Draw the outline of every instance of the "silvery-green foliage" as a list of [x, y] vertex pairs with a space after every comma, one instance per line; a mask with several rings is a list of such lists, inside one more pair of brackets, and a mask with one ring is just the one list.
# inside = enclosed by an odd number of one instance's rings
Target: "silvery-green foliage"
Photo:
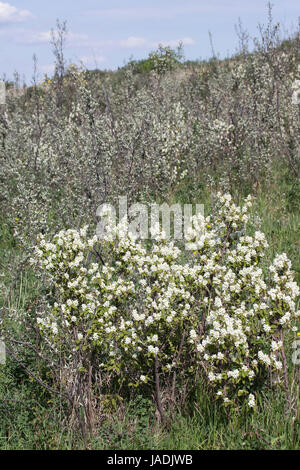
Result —
[[75, 228], [95, 220], [96, 209], [102, 202], [114, 202], [120, 194], [127, 195], [129, 201], [138, 200], [162, 199], [186, 176], [196, 184], [199, 176], [208, 183], [216, 177], [224, 188], [237, 189], [245, 184], [255, 185], [260, 177], [267, 179], [272, 167], [280, 160], [295, 174], [299, 176], [299, 150], [300, 118], [299, 107], [295, 102], [299, 56], [299, 43], [296, 39], [281, 47], [278, 41], [278, 28], [267, 27], [251, 54], [244, 53], [223, 61], [215, 59], [192, 66], [177, 64], [174, 70], [162, 74], [152, 71], [142, 81], [131, 65], [118, 74], [108, 73], [91, 78], [86, 71], [71, 65], [60, 79], [59, 86], [64, 86], [64, 97], [57, 103], [58, 77], [46, 78], [42, 84], [36, 84], [21, 97], [12, 95], [8, 97], [5, 115], [1, 116], [0, 128], [1, 142], [0, 149], [1, 207], [8, 215], [10, 223], [22, 244], [30, 245], [40, 230], [54, 231], [68, 227]]

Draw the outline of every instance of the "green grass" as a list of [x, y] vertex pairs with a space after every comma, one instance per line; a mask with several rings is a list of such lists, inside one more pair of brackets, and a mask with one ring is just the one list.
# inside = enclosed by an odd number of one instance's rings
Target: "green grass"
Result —
[[113, 415], [110, 420], [102, 424], [97, 434], [90, 439], [88, 443], [84, 443], [80, 435], [67, 429], [59, 423], [60, 417], [58, 404], [34, 405], [29, 396], [23, 396], [27, 401], [14, 406], [14, 418], [8, 427], [2, 421], [0, 427], [0, 449], [32, 449], [41, 450], [68, 449], [127, 450], [140, 449], [166, 450], [245, 449], [249, 450], [262, 449], [299, 449], [300, 443], [300, 419], [299, 408], [297, 418], [291, 417], [286, 407], [285, 397], [278, 391], [266, 393], [260, 396], [258, 408], [252, 415], [242, 413], [235, 416], [227, 416], [223, 410], [204, 395], [199, 394], [198, 400], [194, 405], [194, 412], [186, 415], [178, 413], [173, 419], [172, 423], [164, 429], [158, 427], [153, 416], [153, 406], [142, 400], [127, 403], [125, 415], [120, 418]]

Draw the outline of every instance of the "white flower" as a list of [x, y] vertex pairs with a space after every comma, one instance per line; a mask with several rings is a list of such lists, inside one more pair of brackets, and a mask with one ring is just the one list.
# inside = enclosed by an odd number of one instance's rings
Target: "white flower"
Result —
[[240, 370], [236, 369], [232, 371], [229, 371], [227, 374], [228, 377], [231, 377], [235, 379], [239, 377], [239, 371]]
[[249, 394], [248, 399], [248, 406], [252, 408], [255, 406], [255, 398], [253, 394]]
[[197, 334], [196, 334], [195, 330], [191, 330], [190, 332], [190, 336], [192, 340], [193, 339], [197, 338]]
[[208, 374], [208, 379], [211, 381], [215, 381], [216, 377], [214, 373], [210, 372]]
[[152, 353], [156, 355], [159, 351], [159, 348], [157, 347], [155, 347], [151, 345], [149, 345], [148, 348], [148, 352]]

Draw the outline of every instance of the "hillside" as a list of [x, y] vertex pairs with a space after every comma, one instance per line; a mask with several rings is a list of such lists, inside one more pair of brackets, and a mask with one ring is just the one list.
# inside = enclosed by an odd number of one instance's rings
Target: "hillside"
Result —
[[[278, 40], [278, 27], [268, 26], [252, 52], [243, 51], [226, 60], [184, 61], [181, 51], [162, 46], [143, 61], [132, 61], [117, 71], [88, 71], [74, 65], [60, 64], [53, 76], [20, 89], [9, 83], [5, 105], [0, 108], [0, 161], [1, 337], [6, 350], [6, 362], [0, 365], [0, 448], [61, 449], [298, 449], [300, 444], [299, 369], [298, 349], [300, 260], [299, 253], [300, 203], [300, 35], [284, 41]], [[148, 210], [154, 203], [164, 208], [171, 226], [169, 237], [156, 233], [135, 239], [121, 222], [112, 220], [125, 196], [133, 228], [139, 235], [151, 219]], [[184, 204], [193, 206], [193, 224], [185, 239], [176, 237], [175, 220], [182, 226]], [[101, 239], [96, 231], [101, 215], [107, 223], [107, 231]], [[204, 214], [195, 214], [195, 204], [204, 205]]]

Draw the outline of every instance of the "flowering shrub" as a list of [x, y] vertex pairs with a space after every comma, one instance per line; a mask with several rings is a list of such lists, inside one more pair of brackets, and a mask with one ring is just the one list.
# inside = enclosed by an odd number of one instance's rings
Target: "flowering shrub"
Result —
[[165, 47], [160, 43], [156, 51], [150, 53], [148, 61], [153, 64], [153, 68], [160, 76], [171, 70], [175, 68], [175, 67], [180, 61], [183, 57], [182, 48], [182, 44], [178, 46], [176, 51], [172, 49], [168, 46]]
[[280, 380], [284, 371], [282, 356], [284, 348], [282, 331], [295, 327], [295, 320], [300, 314], [296, 309], [295, 302], [300, 290], [294, 281], [290, 263], [285, 254], [277, 255], [266, 273], [261, 266], [267, 244], [264, 234], [258, 231], [251, 236], [246, 234], [252, 202], [249, 196], [241, 207], [235, 205], [230, 196], [218, 194], [214, 216], [205, 217], [199, 214], [195, 216], [187, 237], [188, 258], [182, 263], [183, 248], [176, 245], [157, 229], [153, 235], [153, 243], [150, 249], [128, 232], [126, 223], [122, 220], [116, 228], [108, 221], [104, 240], [100, 242], [87, 236], [87, 229], [61, 231], [48, 243], [41, 234], [36, 252], [36, 261], [47, 274], [48, 284], [51, 288], [50, 305], [39, 313], [37, 324], [52, 357], [65, 357], [64, 366], [70, 374], [70, 384], [79, 367], [87, 369], [89, 363], [103, 374], [112, 374], [123, 386], [154, 390], [159, 410], [163, 414], [161, 396], [167, 396], [170, 401], [178, 399], [196, 387], [200, 377], [206, 377], [214, 393], [225, 405], [238, 406], [245, 401], [252, 409], [255, 405], [255, 391], [264, 385], [270, 371]]
[[85, 224], [93, 223], [97, 207], [102, 203], [115, 201], [119, 194], [126, 194], [129, 200], [161, 200], [186, 176], [195, 188], [200, 180], [213, 186], [215, 179], [229, 192], [241, 189], [246, 185], [255, 188], [261, 177], [267, 182], [273, 168], [280, 160], [290, 173], [299, 174], [299, 149], [300, 117], [297, 101], [298, 80], [296, 72], [299, 61], [298, 41], [290, 41], [289, 47], [280, 47], [276, 37], [277, 31], [268, 26], [260, 43], [256, 43], [253, 53], [245, 53], [225, 61], [201, 62], [190, 66], [180, 64], [178, 53], [167, 48], [160, 48], [149, 60], [155, 60], [156, 65], [146, 78], [135, 73], [134, 64], [114, 73], [89, 74], [72, 64], [61, 77], [46, 78], [41, 86], [37, 85], [22, 96], [8, 95], [6, 108], [0, 119], [0, 179], [3, 183], [0, 207], [7, 214], [17, 242], [29, 247], [40, 231], [47, 230], [53, 234], [63, 228], [82, 226], [81, 214], [85, 214]]

